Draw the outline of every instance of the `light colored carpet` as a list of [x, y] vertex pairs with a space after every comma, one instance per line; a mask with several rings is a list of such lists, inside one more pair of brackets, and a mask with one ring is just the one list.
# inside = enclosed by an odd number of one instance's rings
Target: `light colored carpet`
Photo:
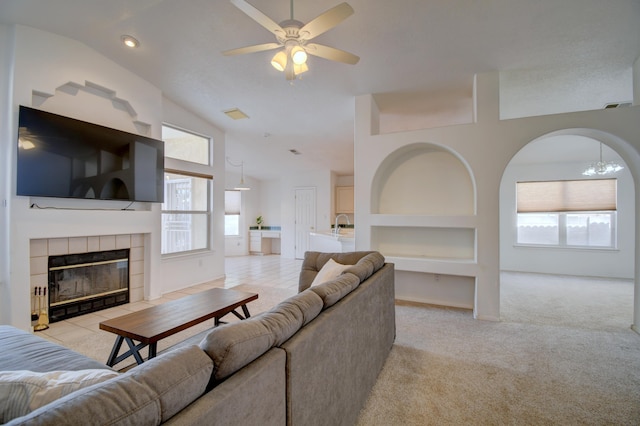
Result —
[[397, 304], [397, 338], [386, 364], [360, 416], [358, 425], [556, 425], [640, 425], [640, 336], [631, 331], [633, 284], [629, 282], [609, 282], [520, 274], [502, 274], [502, 322], [475, 321], [470, 311], [411, 304]]

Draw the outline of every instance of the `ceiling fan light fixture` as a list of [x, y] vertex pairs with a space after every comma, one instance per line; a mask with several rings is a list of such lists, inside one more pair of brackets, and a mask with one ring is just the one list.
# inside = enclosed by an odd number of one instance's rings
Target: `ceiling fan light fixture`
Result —
[[294, 64], [299, 65], [305, 64], [307, 60], [307, 54], [305, 50], [300, 46], [296, 46], [292, 48], [291, 53], [291, 57], [294, 63]]
[[298, 75], [303, 73], [309, 70], [309, 69], [306, 63], [301, 63], [303, 64], [294, 64], [294, 71], [295, 75]]
[[280, 51], [275, 55], [274, 56], [271, 61], [271, 65], [276, 69], [281, 72], [285, 70], [287, 63], [287, 56], [285, 52], [284, 51]]

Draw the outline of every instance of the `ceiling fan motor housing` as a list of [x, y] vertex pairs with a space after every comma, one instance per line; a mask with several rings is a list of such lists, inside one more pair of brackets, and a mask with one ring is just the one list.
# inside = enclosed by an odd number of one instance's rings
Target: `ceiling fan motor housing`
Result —
[[279, 35], [276, 37], [279, 42], [285, 45], [287, 44], [287, 41], [296, 40], [299, 44], [301, 35], [299, 31], [304, 25], [302, 22], [295, 20], [284, 20], [279, 25], [286, 33], [282, 36]]

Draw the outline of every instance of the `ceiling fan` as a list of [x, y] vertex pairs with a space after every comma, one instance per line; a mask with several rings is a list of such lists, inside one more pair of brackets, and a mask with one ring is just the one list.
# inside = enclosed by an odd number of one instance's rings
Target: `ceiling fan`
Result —
[[306, 62], [307, 54], [348, 64], [356, 64], [359, 60], [358, 56], [342, 50], [327, 46], [308, 42], [312, 39], [333, 28], [355, 12], [353, 8], [345, 2], [328, 10], [306, 24], [293, 19], [293, 0], [291, 0], [290, 19], [282, 21], [278, 24], [244, 0], [230, 0], [234, 5], [262, 26], [275, 35], [277, 42], [249, 46], [225, 51], [223, 54], [228, 56], [244, 54], [283, 48], [272, 58], [271, 63], [274, 68], [284, 72], [287, 80], [293, 80], [298, 75], [308, 70]]

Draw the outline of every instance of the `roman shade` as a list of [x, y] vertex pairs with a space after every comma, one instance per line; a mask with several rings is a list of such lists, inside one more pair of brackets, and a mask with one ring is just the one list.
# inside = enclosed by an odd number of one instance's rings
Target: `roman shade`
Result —
[[225, 190], [225, 215], [239, 215], [241, 212], [241, 194], [239, 190]]
[[587, 180], [548, 181], [516, 182], [517, 200], [517, 213], [550, 212], [588, 211], [615, 211], [617, 207], [617, 179], [591, 179]]

